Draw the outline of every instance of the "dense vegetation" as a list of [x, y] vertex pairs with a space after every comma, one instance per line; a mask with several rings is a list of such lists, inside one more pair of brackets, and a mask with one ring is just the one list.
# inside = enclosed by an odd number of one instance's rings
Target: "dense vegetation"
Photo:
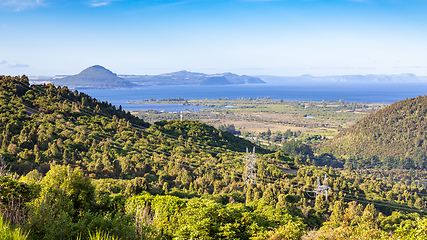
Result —
[[347, 160], [357, 168], [376, 167], [382, 166], [389, 169], [398, 168], [402, 168], [406, 169], [415, 168], [424, 169], [427, 165], [427, 158], [426, 153], [427, 149], [426, 132], [427, 121], [426, 117], [427, 109], [427, 96], [418, 96], [420, 97], [403, 100], [395, 103], [363, 118], [356, 124], [340, 132], [333, 140], [326, 143], [323, 148], [325, 152], [329, 152], [339, 157]]
[[[427, 191], [422, 182], [423, 171], [389, 173], [391, 177], [381, 178], [378, 172], [357, 173], [350, 168], [346, 171], [338, 171], [330, 167], [318, 168], [312, 165], [310, 158], [291, 157], [300, 154], [305, 146], [295, 140], [281, 150], [273, 152], [256, 146], [256, 159], [257, 178], [254, 183], [244, 183], [246, 179], [245, 168], [246, 148], [252, 149], [253, 143], [197, 121], [161, 121], [151, 125], [105, 102], [101, 102], [82, 93], [51, 85], [29, 85], [27, 77], [2, 77], [0, 83], [0, 141], [0, 223], [2, 238], [7, 239], [302, 239], [343, 239], [352, 236], [357, 239], [390, 238], [398, 239], [415, 237], [424, 238], [427, 227], [427, 220], [424, 216], [427, 205]], [[320, 195], [315, 199], [313, 191], [317, 179], [328, 175], [327, 184], [331, 188], [327, 197]], [[396, 185], [392, 176], [403, 176], [408, 180]], [[298, 169], [289, 169], [290, 165]]]

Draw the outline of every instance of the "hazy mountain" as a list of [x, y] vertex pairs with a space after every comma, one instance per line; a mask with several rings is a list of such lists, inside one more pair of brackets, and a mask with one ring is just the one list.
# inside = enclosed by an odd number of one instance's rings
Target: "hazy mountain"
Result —
[[118, 75], [99, 65], [96, 65], [86, 69], [77, 75], [69, 76], [64, 76], [58, 75], [54, 78], [48, 79], [42, 76], [34, 76], [29, 79], [35, 83], [39, 83], [52, 82], [57, 85], [66, 85], [72, 88], [78, 87], [97, 88], [128, 88], [137, 85], [216, 85], [241, 84], [283, 84], [298, 85], [332, 83], [397, 83], [401, 82], [408, 83], [414, 83], [427, 82], [427, 76], [417, 76], [411, 73], [399, 74], [379, 74], [357, 75], [343, 75], [321, 76], [304, 75], [298, 76], [279, 76], [265, 75], [255, 76], [239, 75], [232, 73], [212, 74], [208, 74], [185, 71], [181, 71], [156, 75]]
[[310, 75], [292, 76], [277, 76], [263, 75], [259, 77], [265, 81], [270, 84], [295, 84], [320, 83], [335, 82], [362, 83], [383, 82], [381, 83], [413, 82], [427, 82], [427, 77], [423, 76], [417, 76], [410, 73], [404, 74], [380, 74], [358, 75], [346, 75], [324, 76], [314, 76]]
[[266, 83], [258, 77], [254, 77], [243, 75], [239, 75], [231, 73], [215, 74], [210, 74], [198, 73], [186, 71], [178, 71], [180, 72], [175, 72], [158, 75], [120, 75], [121, 77], [139, 85], [217, 85], [240, 84], [259, 84]]
[[68, 76], [61, 78], [55, 78], [51, 81], [56, 85], [67, 86], [70, 88], [131, 88], [135, 86], [135, 85], [124, 79], [119, 77], [114, 73], [107, 69], [99, 65], [95, 65], [88, 68], [76, 75]]

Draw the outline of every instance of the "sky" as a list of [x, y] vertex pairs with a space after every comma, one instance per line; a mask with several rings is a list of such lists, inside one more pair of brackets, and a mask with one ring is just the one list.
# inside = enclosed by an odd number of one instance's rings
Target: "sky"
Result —
[[233, 72], [239, 74], [258, 75], [295, 76], [309, 74], [317, 76], [332, 75], [413, 73], [420, 76], [427, 76], [427, 1], [423, 0], [212, 0], [148, 0], [144, 1], [128, 0], [0, 0], [0, 75], [43, 75], [47, 76], [76, 74], [91, 65], [101, 65], [118, 74], [158, 74], [183, 70], [207, 73]]

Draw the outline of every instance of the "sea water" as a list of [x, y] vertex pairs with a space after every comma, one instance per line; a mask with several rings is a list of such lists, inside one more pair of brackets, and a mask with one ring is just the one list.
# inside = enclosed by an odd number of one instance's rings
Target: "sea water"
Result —
[[381, 82], [379, 83], [330, 83], [324, 84], [320, 83], [300, 85], [274, 85], [266, 84], [244, 85], [221, 85], [207, 86], [196, 85], [191, 86], [187, 85], [181, 86], [148, 86], [130, 89], [76, 89], [102, 101], [107, 101], [117, 106], [121, 105], [126, 110], [147, 110], [152, 109], [171, 112], [176, 111], [193, 110], [197, 111], [205, 107], [184, 105], [154, 104], [140, 104], [128, 103], [131, 101], [140, 101], [154, 99], [158, 100], [171, 98], [198, 99], [215, 99], [226, 98], [230, 99], [251, 98], [269, 98], [277, 100], [282, 99], [286, 101], [337, 101], [341, 99], [347, 102], [382, 103], [392, 103], [401, 100], [427, 94], [427, 83], [389, 83]]

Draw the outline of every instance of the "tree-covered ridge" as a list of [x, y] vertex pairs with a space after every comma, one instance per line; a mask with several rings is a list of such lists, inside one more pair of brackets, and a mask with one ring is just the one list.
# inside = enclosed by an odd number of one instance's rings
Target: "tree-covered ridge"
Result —
[[[179, 121], [175, 120], [167, 121], [163, 120], [155, 123], [151, 128], [154, 129], [159, 130], [164, 133], [175, 137], [182, 140], [187, 138], [187, 141], [195, 141], [200, 142], [207, 146], [214, 147], [219, 147], [225, 149], [241, 152], [245, 152], [246, 148], [252, 149], [255, 145], [249, 141], [242, 138], [235, 137], [234, 135], [226, 131], [219, 130], [207, 124], [196, 121]], [[265, 153], [269, 151], [263, 149], [259, 149], [261, 153]]]
[[427, 96], [421, 96], [400, 101], [393, 104], [367, 116], [352, 126], [342, 131], [332, 140], [326, 143], [323, 147], [324, 151], [346, 158], [373, 159], [375, 163], [369, 165], [374, 166], [380, 164], [390, 168], [396, 167], [405, 168], [424, 168], [427, 164], [426, 159], [427, 143], [426, 139], [427, 123]]
[[57, 112], [66, 116], [82, 116], [87, 115], [91, 112], [94, 114], [110, 116], [114, 115], [118, 118], [122, 118], [130, 122], [147, 128], [149, 124], [140, 119], [133, 116], [128, 112], [122, 110], [120, 105], [118, 109], [106, 101], [102, 102], [76, 90], [74, 91], [69, 90], [66, 86], [62, 87], [60, 86], [56, 87], [52, 84], [44, 85], [36, 85], [30, 86], [28, 78], [25, 75], [21, 77], [0, 76], [0, 89], [2, 105], [3, 109], [2, 113], [8, 112], [12, 109], [26, 107], [27, 115], [34, 113], [41, 112], [45, 114], [49, 114]]

